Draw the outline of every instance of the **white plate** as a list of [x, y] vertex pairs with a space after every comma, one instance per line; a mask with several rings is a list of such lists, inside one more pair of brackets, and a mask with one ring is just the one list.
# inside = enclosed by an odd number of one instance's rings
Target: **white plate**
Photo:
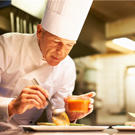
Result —
[[20, 125], [20, 128], [21, 126], [24, 130], [28, 130], [41, 131], [52, 131], [50, 132], [57, 131], [61, 131], [59, 132], [64, 131], [97, 131], [106, 129], [110, 126], [51, 126], [37, 125]]
[[133, 126], [112, 126], [113, 129], [122, 130], [130, 130], [135, 131], [135, 127]]

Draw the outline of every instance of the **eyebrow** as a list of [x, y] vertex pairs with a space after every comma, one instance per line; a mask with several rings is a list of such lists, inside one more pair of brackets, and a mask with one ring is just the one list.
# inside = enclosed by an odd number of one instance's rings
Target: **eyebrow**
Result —
[[60, 40], [55, 38], [54, 41], [62, 42]]
[[[60, 39], [56, 38], [53, 40], [57, 42], [62, 42]], [[68, 42], [67, 44], [71, 45], [76, 44], [76, 42]]]
[[76, 43], [67, 43], [68, 45], [72, 45]]

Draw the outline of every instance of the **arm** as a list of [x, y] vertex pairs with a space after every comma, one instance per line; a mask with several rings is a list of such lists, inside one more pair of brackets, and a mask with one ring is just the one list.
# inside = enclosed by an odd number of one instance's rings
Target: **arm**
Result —
[[[6, 89], [3, 88], [3, 83], [5, 86], [8, 85], [5, 80], [1, 78], [5, 78], [5, 76], [3, 77], [5, 71], [8, 71], [8, 67], [10, 67], [10, 65], [14, 59], [14, 56], [12, 50], [12, 43], [11, 40], [13, 39], [8, 36], [3, 36], [5, 35], [1, 36], [0, 37], [0, 81], [1, 79], [0, 86], [0, 121], [6, 121], [12, 116], [15, 114], [20, 114], [31, 108], [35, 107], [39, 109], [45, 107], [46, 103], [46, 99], [47, 95], [45, 89], [44, 91], [41, 87], [35, 86], [30, 86], [22, 89], [22, 90], [19, 96], [13, 99], [9, 97], [12, 96], [12, 90], [10, 95], [6, 95], [8, 94], [6, 90]], [[3, 92], [5, 93], [7, 94], [3, 94]], [[13, 43], [14, 45], [14, 42]]]
[[7, 54], [6, 56], [7, 52], [5, 48], [6, 44], [4, 47], [4, 41], [1, 35], [0, 37], [0, 121], [7, 121], [9, 119], [8, 112], [8, 105], [11, 101], [12, 99], [13, 101], [13, 98], [9, 98], [5, 97], [2, 96], [1, 83], [2, 79], [1, 76], [2, 78], [2, 73], [3, 73], [7, 66]]
[[0, 96], [0, 121], [8, 121], [9, 120], [8, 109], [8, 104], [14, 99], [12, 98], [8, 98]]

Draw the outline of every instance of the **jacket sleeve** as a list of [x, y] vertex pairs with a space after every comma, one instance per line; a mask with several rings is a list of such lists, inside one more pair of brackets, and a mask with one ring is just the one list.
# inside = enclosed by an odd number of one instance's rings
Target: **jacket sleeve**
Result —
[[11, 98], [3, 97], [2, 93], [1, 92], [2, 76], [2, 74], [6, 68], [7, 61], [6, 58], [6, 47], [5, 49], [3, 43], [3, 39], [0, 35], [0, 121], [7, 121], [9, 119], [8, 110], [8, 105], [11, 101], [13, 98]]
[[7, 122], [10, 118], [9, 119], [8, 109], [8, 105], [11, 101], [12, 100], [14, 99], [12, 98], [8, 98], [0, 96], [0, 121], [2, 121]]

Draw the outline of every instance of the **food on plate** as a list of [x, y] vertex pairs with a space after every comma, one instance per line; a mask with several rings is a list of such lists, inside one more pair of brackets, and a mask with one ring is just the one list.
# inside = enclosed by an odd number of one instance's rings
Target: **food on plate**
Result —
[[55, 123], [43, 122], [38, 122], [37, 125], [41, 125], [52, 126], [56, 126], [56, 124]]
[[84, 124], [72, 123], [70, 123], [70, 126], [87, 126]]
[[[41, 125], [50, 126], [56, 126], [56, 124], [54, 123], [42, 122], [38, 122], [37, 125]], [[84, 124], [72, 123], [71, 122], [69, 126], [87, 126]]]
[[59, 126], [62, 126], [60, 125], [65, 126], [66, 126], [70, 125], [70, 122], [68, 117], [66, 113], [64, 112], [60, 112], [62, 113], [59, 113], [55, 115], [52, 116], [53, 123], [54, 123]]

